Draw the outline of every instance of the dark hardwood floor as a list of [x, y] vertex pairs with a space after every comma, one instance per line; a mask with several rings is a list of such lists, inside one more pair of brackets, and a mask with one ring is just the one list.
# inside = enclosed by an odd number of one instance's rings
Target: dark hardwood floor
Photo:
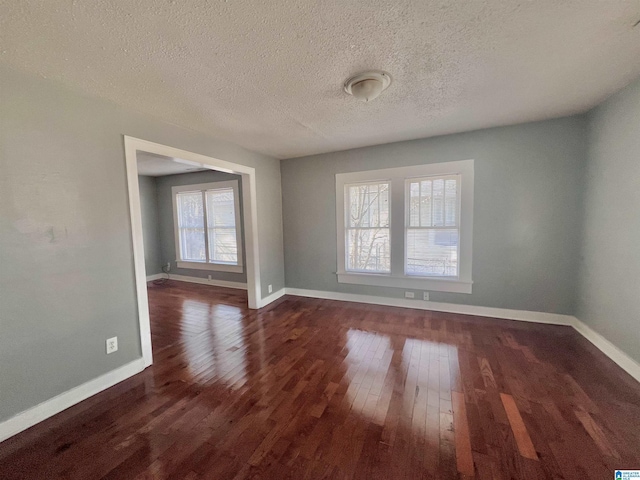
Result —
[[128, 479], [132, 478], [221, 479], [424, 479], [611, 479], [615, 469], [640, 469], [640, 385], [570, 328], [396, 308], [287, 297], [260, 313], [246, 309], [246, 292], [177, 282], [149, 286], [155, 364], [144, 372], [0, 444], [0, 479]]

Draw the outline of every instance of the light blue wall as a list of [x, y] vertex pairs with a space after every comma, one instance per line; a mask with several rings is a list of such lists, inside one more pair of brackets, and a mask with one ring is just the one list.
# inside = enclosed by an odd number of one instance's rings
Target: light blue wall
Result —
[[[473, 295], [433, 293], [432, 300], [548, 312], [573, 313], [638, 360], [640, 304], [639, 206], [640, 150], [640, 84], [636, 82], [588, 115], [591, 139], [587, 141], [586, 117], [581, 116], [347, 151], [280, 162], [201, 133], [180, 128], [68, 89], [50, 80], [19, 73], [0, 65], [0, 379], [0, 421], [141, 357], [139, 338], [123, 140], [125, 134], [256, 168], [262, 298], [269, 283], [277, 291], [284, 286], [282, 216], [284, 199], [287, 286], [293, 287], [400, 297], [403, 290], [342, 285], [336, 282], [335, 173], [474, 158], [476, 162], [474, 238], [474, 291]], [[119, 352], [105, 356], [105, 338], [119, 336]]]
[[[183, 275], [204, 278], [211, 274], [212, 279], [245, 283], [247, 282], [246, 270], [242, 273], [234, 273], [209, 270], [183, 269], [177, 268], [174, 227], [172, 195], [171, 187], [176, 186], [232, 180], [237, 180], [239, 184], [241, 226], [244, 221], [244, 212], [242, 200], [242, 176], [215, 171], [206, 171], [158, 177], [156, 178], [159, 222], [158, 223], [161, 253], [161, 265], [171, 263], [171, 274]], [[242, 253], [243, 265], [246, 266], [245, 243], [244, 231], [242, 231]]]
[[142, 222], [146, 275], [152, 275], [157, 274], [162, 272], [161, 245], [159, 233], [159, 223], [157, 193], [156, 181], [154, 177], [144, 176], [138, 176]]
[[336, 254], [335, 174], [339, 173], [470, 159], [475, 159], [475, 187], [473, 261], [473, 294], [431, 293], [431, 300], [445, 302], [565, 314], [574, 314], [582, 201], [581, 192], [586, 152], [586, 120], [584, 115], [560, 119], [357, 149], [281, 161], [283, 194], [286, 283], [288, 287], [326, 291], [366, 294], [387, 297], [403, 297], [405, 289], [338, 284], [336, 276], [337, 259]]
[[640, 363], [640, 78], [589, 113], [589, 144], [584, 203], [584, 226], [580, 267], [580, 285], [577, 304], [577, 317]]
[[[141, 357], [123, 136], [128, 135], [256, 168], [258, 219], [262, 297], [268, 296], [267, 285], [271, 283], [276, 291], [284, 286], [280, 174], [279, 161], [203, 134], [158, 121], [154, 118], [132, 112], [105, 101], [81, 95], [50, 80], [20, 73], [1, 66], [0, 71], [0, 280], [0, 421], [5, 419]], [[118, 335], [119, 349], [116, 354], [105, 355], [105, 339]]]

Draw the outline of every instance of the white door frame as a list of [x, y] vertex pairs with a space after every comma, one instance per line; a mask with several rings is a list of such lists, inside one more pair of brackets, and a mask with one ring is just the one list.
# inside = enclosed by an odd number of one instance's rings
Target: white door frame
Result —
[[146, 367], [152, 364], [152, 350], [146, 274], [137, 163], [137, 150], [179, 159], [199, 166], [242, 176], [242, 182], [244, 221], [243, 226], [245, 234], [248, 307], [255, 310], [260, 307], [260, 274], [257, 217], [256, 176], [254, 168], [144, 140], [124, 135], [124, 139], [127, 176], [136, 286], [142, 355]]

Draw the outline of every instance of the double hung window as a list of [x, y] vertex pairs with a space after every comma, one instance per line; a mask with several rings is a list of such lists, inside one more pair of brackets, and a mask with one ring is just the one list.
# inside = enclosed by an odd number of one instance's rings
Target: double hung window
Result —
[[338, 282], [464, 293], [471, 293], [473, 206], [473, 160], [469, 160], [342, 174], [336, 174], [338, 235]]
[[241, 224], [240, 220], [238, 182], [234, 180], [230, 181], [172, 187], [177, 261], [178, 267], [227, 271], [232, 272], [242, 272]]

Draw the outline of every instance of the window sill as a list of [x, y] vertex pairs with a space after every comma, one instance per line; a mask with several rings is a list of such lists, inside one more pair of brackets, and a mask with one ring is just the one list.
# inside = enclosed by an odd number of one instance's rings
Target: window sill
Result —
[[203, 270], [216, 271], [236, 273], [243, 273], [243, 265], [235, 265], [215, 263], [209, 263], [193, 262], [176, 260], [176, 264], [178, 268], [191, 269]]
[[457, 279], [413, 277], [411, 276], [394, 276], [382, 274], [369, 274], [346, 272], [338, 272], [337, 275], [339, 283], [362, 285], [381, 286], [422, 290], [438, 292], [464, 293], [468, 294], [472, 294], [472, 282]]

